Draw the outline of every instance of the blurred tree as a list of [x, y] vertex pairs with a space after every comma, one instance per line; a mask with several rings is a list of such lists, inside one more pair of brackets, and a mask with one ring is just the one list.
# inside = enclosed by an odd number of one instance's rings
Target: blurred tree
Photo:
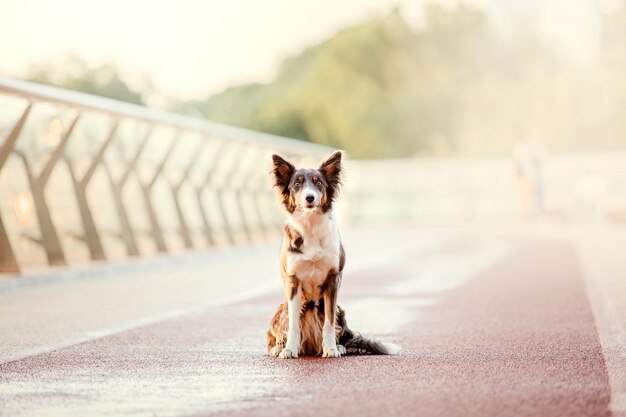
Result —
[[518, 141], [528, 139], [537, 140], [553, 151], [625, 147], [626, 120], [622, 115], [626, 99], [626, 0], [621, 0], [620, 6], [603, 18], [603, 47], [596, 60], [586, 67], [575, 64], [553, 44], [549, 47], [527, 22], [519, 21], [511, 36], [503, 38], [493, 31], [482, 10], [460, 3], [450, 8], [434, 2], [425, 6], [425, 23], [417, 29], [408, 25], [398, 11], [346, 28], [324, 42], [285, 60], [271, 83], [232, 87], [205, 100], [178, 104], [176, 110], [218, 121], [346, 149], [354, 157], [382, 158], [430, 154], [455, 155], [507, 155]]
[[212, 120], [346, 149], [354, 157], [374, 157], [379, 158], [454, 151], [461, 147], [456, 134], [464, 114], [464, 89], [467, 83], [476, 77], [481, 68], [481, 54], [487, 38], [485, 19], [479, 10], [461, 4], [452, 10], [433, 4], [427, 7], [427, 26], [417, 31], [410, 27], [397, 10], [385, 16], [370, 19], [360, 24], [341, 31], [327, 41], [305, 50], [298, 55], [284, 60], [271, 84], [253, 84], [230, 88], [203, 101], [180, 103], [175, 110], [194, 115], [199, 113]]
[[206, 100], [182, 104], [176, 109], [191, 114], [199, 112], [212, 120], [329, 145], [350, 150], [354, 156], [368, 156], [374, 154], [383, 157], [393, 154], [393, 143], [380, 139], [387, 136], [390, 119], [388, 88], [393, 85], [395, 67], [393, 55], [400, 53], [400, 38], [409, 34], [409, 29], [398, 15], [389, 18], [370, 21], [339, 33], [330, 40], [318, 46], [307, 49], [297, 56], [285, 60], [279, 69], [275, 81], [269, 85], [254, 84], [231, 88]]
[[43, 62], [31, 65], [27, 72], [26, 80], [59, 87], [137, 104], [145, 104], [142, 93], [133, 90], [122, 79], [117, 68], [111, 64], [106, 64], [93, 68], [88, 67], [82, 59], [75, 56], [69, 56], [57, 63]]

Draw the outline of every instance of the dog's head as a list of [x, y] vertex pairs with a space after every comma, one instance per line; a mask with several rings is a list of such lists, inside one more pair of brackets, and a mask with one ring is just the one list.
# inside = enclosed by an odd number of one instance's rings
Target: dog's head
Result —
[[303, 168], [299, 169], [279, 155], [272, 156], [274, 166], [273, 173], [276, 187], [286, 209], [291, 213], [297, 210], [310, 211], [320, 210], [325, 213], [332, 208], [333, 202], [339, 191], [342, 171], [341, 164], [342, 155], [341, 151], [336, 151], [320, 164], [318, 169], [309, 169]]

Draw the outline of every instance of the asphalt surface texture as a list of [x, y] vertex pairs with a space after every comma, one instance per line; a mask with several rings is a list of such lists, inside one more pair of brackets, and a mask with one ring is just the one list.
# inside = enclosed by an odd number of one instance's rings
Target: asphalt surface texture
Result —
[[[188, 310], [168, 299], [181, 297], [180, 292], [203, 295], [191, 280], [178, 291], [175, 286], [149, 289], [148, 294], [165, 292], [158, 316], [153, 310], [117, 317], [117, 321], [95, 320], [94, 315], [104, 314], [90, 305], [72, 309], [65, 321], [57, 310], [55, 321], [65, 322], [63, 336], [49, 345], [33, 335], [20, 353], [19, 327], [1, 337], [12, 346], [0, 367], [0, 416], [318, 416], [617, 416], [624, 411], [611, 406], [615, 392], [603, 351], [603, 340], [589, 295], [589, 285], [576, 244], [566, 237], [474, 231], [465, 233], [432, 233], [425, 237], [414, 231], [366, 232], [346, 236], [347, 263], [338, 303], [346, 310], [348, 325], [366, 335], [402, 346], [401, 353], [391, 356], [346, 356], [332, 360], [318, 357], [283, 359], [269, 357], [265, 351], [265, 331], [282, 294], [275, 271], [263, 271], [257, 256], [277, 258], [277, 248], [226, 260], [221, 270], [203, 277], [228, 286], [228, 281], [247, 282], [233, 287], [234, 295], [219, 295], [214, 303], [201, 304], [190, 295], [185, 300]], [[111, 274], [94, 279], [83, 278], [66, 303], [73, 304], [83, 291], [97, 292], [98, 286], [108, 286], [107, 301], [100, 304], [109, 312], [130, 309], [133, 297], [116, 297], [114, 288], [124, 291], [123, 281], [111, 290]], [[45, 301], [28, 305], [33, 289], [54, 293], [56, 286], [62, 289], [66, 281], [3, 290], [3, 296], [15, 305], [21, 300], [32, 311], [45, 307]], [[249, 265], [251, 271], [237, 270], [249, 280], [231, 278], [233, 264]], [[176, 265], [160, 272], [175, 281], [182, 274]], [[55, 333], [54, 323], [30, 332]], [[141, 287], [135, 286], [137, 303], [142, 304]], [[205, 268], [200, 262], [194, 266], [200, 277]], [[84, 322], [93, 322], [93, 328], [81, 327]], [[0, 309], [5, 317], [13, 311]], [[351, 267], [351, 249], [356, 253]], [[11, 320], [20, 322], [20, 312]]]

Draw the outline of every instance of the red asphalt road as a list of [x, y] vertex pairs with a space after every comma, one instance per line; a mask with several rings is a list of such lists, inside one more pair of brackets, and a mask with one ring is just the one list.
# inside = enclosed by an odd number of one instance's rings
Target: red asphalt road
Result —
[[[407, 298], [426, 297], [427, 293], [384, 296], [406, 306], [406, 321], [396, 333], [384, 337], [403, 346], [401, 354], [389, 357], [357, 356], [337, 359], [305, 358], [286, 360], [271, 358], [264, 354], [266, 326], [282, 294], [257, 298], [150, 325], [56, 351], [0, 365], [0, 384], [11, 387], [0, 400], [0, 415], [13, 416], [36, 415], [106, 415], [345, 416], [607, 416], [610, 391], [603, 356], [575, 250], [565, 240], [509, 240], [512, 249], [507, 255], [457, 287], [430, 295], [435, 302], [428, 306], [406, 303]], [[461, 254], [476, 245], [477, 239], [448, 239], [438, 248], [344, 277], [340, 305], [378, 296], [409, 277], [413, 264], [419, 274], [419, 265], [432, 256]], [[384, 322], [387, 309], [375, 303], [375, 314]]]

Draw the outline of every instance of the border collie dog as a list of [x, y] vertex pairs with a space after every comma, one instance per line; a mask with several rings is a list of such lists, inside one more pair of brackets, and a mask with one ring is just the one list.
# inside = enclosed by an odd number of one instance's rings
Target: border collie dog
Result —
[[268, 334], [268, 354], [282, 358], [296, 358], [300, 355], [319, 355], [336, 358], [344, 354], [392, 354], [397, 352], [397, 346], [364, 338], [359, 333], [351, 331], [347, 325], [344, 311], [337, 304], [337, 295], [341, 284], [345, 255], [333, 210], [333, 203], [338, 194], [342, 173], [342, 153], [338, 150], [329, 157], [316, 169], [299, 169], [279, 155], [273, 155], [273, 170], [274, 182], [285, 210], [286, 219], [280, 256], [282, 283], [286, 302], [279, 306], [270, 323]]

